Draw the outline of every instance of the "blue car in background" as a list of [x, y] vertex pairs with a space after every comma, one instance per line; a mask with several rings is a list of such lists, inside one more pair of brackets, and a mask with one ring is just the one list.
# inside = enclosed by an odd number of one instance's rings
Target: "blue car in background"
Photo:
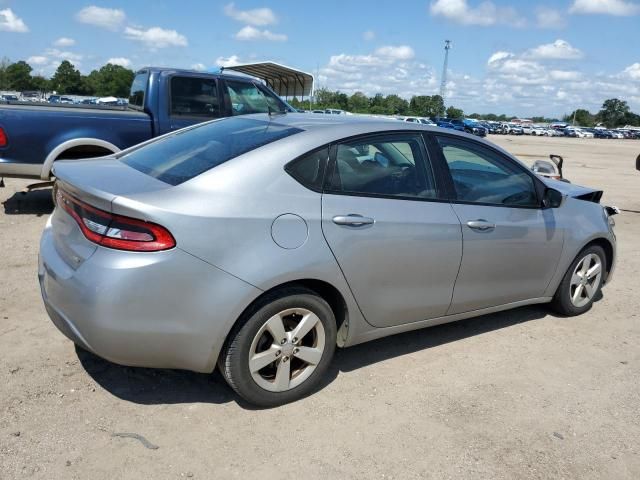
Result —
[[472, 119], [441, 119], [436, 123], [440, 127], [453, 129], [471, 134], [482, 137], [485, 137], [487, 134], [487, 129], [483, 126], [477, 121]]

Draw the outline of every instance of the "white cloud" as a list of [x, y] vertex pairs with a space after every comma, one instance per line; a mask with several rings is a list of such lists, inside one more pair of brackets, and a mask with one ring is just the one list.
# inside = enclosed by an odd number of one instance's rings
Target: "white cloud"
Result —
[[271, 25], [277, 23], [277, 18], [273, 11], [269, 8], [260, 8], [248, 10], [237, 10], [234, 3], [229, 3], [224, 8], [224, 14], [240, 22], [251, 25], [260, 26]]
[[75, 45], [75, 40], [71, 38], [65, 37], [61, 37], [54, 41], [53, 44], [56, 47], [69, 47]]
[[581, 73], [576, 71], [558, 70], [551, 70], [549, 73], [551, 79], [559, 81], [575, 81], [581, 79], [582, 75]]
[[550, 44], [544, 44], [528, 50], [525, 55], [530, 58], [541, 59], [567, 60], [578, 59], [582, 58], [584, 55], [582, 51], [570, 45], [566, 40], [559, 39]]
[[25, 33], [29, 31], [29, 29], [22, 19], [15, 15], [15, 13], [9, 8], [0, 10], [0, 31], [4, 31], [18, 33]]
[[247, 25], [237, 32], [234, 37], [238, 40], [247, 41], [259, 40], [274, 41], [285, 41], [288, 39], [287, 35], [283, 34], [274, 33], [268, 30], [261, 30], [254, 27], [250, 25]]
[[223, 57], [221, 56], [216, 59], [215, 64], [219, 67], [229, 67], [241, 64], [240, 58], [236, 55], [232, 55], [229, 57]]
[[59, 60], [67, 60], [73, 63], [79, 62], [83, 59], [83, 55], [68, 51], [63, 51], [59, 49], [55, 48], [50, 48], [45, 50], [45, 53], [48, 57]]
[[366, 30], [368, 31], [363, 32], [362, 36], [365, 41], [371, 41], [375, 39], [375, 32], [371, 30]]
[[174, 30], [165, 29], [158, 27], [152, 27], [147, 29], [131, 27], [126, 27], [124, 34], [127, 39], [140, 42], [149, 48], [153, 49], [171, 47], [175, 46], [180, 47], [184, 47], [188, 46], [188, 41], [186, 37]]
[[32, 56], [27, 59], [27, 63], [31, 65], [34, 65], [39, 66], [47, 64], [49, 62], [49, 58], [45, 56]]
[[437, 80], [433, 69], [424, 64], [413, 60], [414, 52], [410, 46], [384, 46], [368, 54], [351, 54], [343, 53], [331, 56], [327, 64], [320, 70], [318, 80], [321, 86], [339, 90], [349, 94], [359, 91], [369, 95], [380, 93], [388, 94], [395, 93], [405, 97], [437, 93]]
[[574, 0], [574, 1], [569, 10], [570, 13], [579, 14], [605, 14], [617, 16], [628, 16], [635, 15], [640, 13], [640, 4], [631, 1], [621, 0]]
[[77, 12], [75, 17], [77, 21], [84, 23], [115, 31], [119, 29], [126, 20], [126, 15], [124, 11], [120, 9], [116, 9], [104, 8], [93, 5], [84, 8]]
[[525, 26], [526, 22], [517, 12], [513, 7], [505, 6], [496, 6], [493, 2], [488, 0], [481, 3], [475, 8], [470, 6], [466, 0], [436, 0], [431, 2], [430, 7], [431, 16], [440, 16], [459, 24], [465, 25], [486, 26], [492, 26], [498, 24], [503, 24], [518, 28]]
[[399, 46], [384, 46], [377, 49], [375, 53], [380, 56], [385, 57], [401, 60], [407, 60], [413, 58], [415, 55], [414, 50], [410, 46], [403, 45]]
[[635, 63], [624, 69], [625, 70], [621, 73], [628, 78], [633, 80], [640, 81], [640, 63]]
[[113, 57], [108, 59], [106, 63], [114, 65], [118, 65], [126, 68], [130, 68], [132, 64], [131, 60], [127, 58], [123, 57]]
[[205, 71], [207, 67], [206, 66], [205, 64], [201, 63], [194, 63], [196, 64], [192, 64], [190, 68], [193, 70], [200, 71]]
[[563, 13], [555, 9], [547, 7], [541, 6], [536, 9], [536, 24], [538, 28], [555, 29], [560, 29], [566, 26], [566, 21]]

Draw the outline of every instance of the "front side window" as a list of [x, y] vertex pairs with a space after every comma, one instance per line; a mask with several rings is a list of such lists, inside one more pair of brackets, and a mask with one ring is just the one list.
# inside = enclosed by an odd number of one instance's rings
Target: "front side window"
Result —
[[437, 137], [452, 178], [456, 195], [458, 201], [506, 206], [535, 207], [539, 205], [534, 182], [531, 176], [492, 150], [465, 140], [460, 140], [443, 137]]
[[271, 93], [258, 88], [255, 84], [248, 82], [226, 80], [226, 86], [229, 97], [231, 103], [232, 115], [240, 115], [256, 113], [265, 113], [281, 111], [286, 107]]
[[336, 158], [330, 187], [334, 192], [412, 198], [422, 198], [435, 199], [437, 195], [435, 183], [428, 160], [424, 152], [420, 135], [388, 135], [339, 144], [336, 150]]
[[213, 78], [182, 77], [176, 76], [171, 79], [171, 90], [170, 94], [171, 112], [171, 116], [187, 116], [194, 117], [215, 118], [219, 116], [220, 112], [219, 100], [217, 90], [216, 82]]

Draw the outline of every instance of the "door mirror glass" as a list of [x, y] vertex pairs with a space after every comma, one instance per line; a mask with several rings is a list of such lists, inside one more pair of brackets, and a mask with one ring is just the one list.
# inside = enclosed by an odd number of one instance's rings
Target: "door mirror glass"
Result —
[[543, 208], [556, 208], [560, 207], [561, 203], [562, 203], [563, 197], [562, 193], [556, 190], [548, 187], [545, 191], [543, 198]]
[[636, 159], [636, 168], [639, 172], [640, 170], [640, 155], [638, 155], [638, 157]]

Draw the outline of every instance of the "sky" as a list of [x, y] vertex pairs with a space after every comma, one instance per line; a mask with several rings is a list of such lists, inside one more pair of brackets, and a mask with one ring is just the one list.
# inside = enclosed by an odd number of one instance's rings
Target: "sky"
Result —
[[503, 113], [521, 116], [558, 116], [582, 107], [597, 112], [605, 99], [616, 97], [627, 101], [633, 111], [640, 112], [640, 0], [537, 0], [510, 2], [499, 0], [376, 0], [325, 0], [321, 2], [258, 0], [215, 1], [211, 0], [119, 0], [63, 0], [53, 6], [45, 0], [0, 0], [0, 56], [28, 61], [36, 72], [50, 77], [61, 60], [68, 59], [85, 74], [109, 61], [134, 69], [151, 65], [211, 71], [235, 63], [271, 60], [315, 74], [317, 85], [351, 94], [358, 90], [367, 94], [432, 95], [440, 92], [445, 39], [451, 42], [445, 104], [463, 108], [466, 113]]

